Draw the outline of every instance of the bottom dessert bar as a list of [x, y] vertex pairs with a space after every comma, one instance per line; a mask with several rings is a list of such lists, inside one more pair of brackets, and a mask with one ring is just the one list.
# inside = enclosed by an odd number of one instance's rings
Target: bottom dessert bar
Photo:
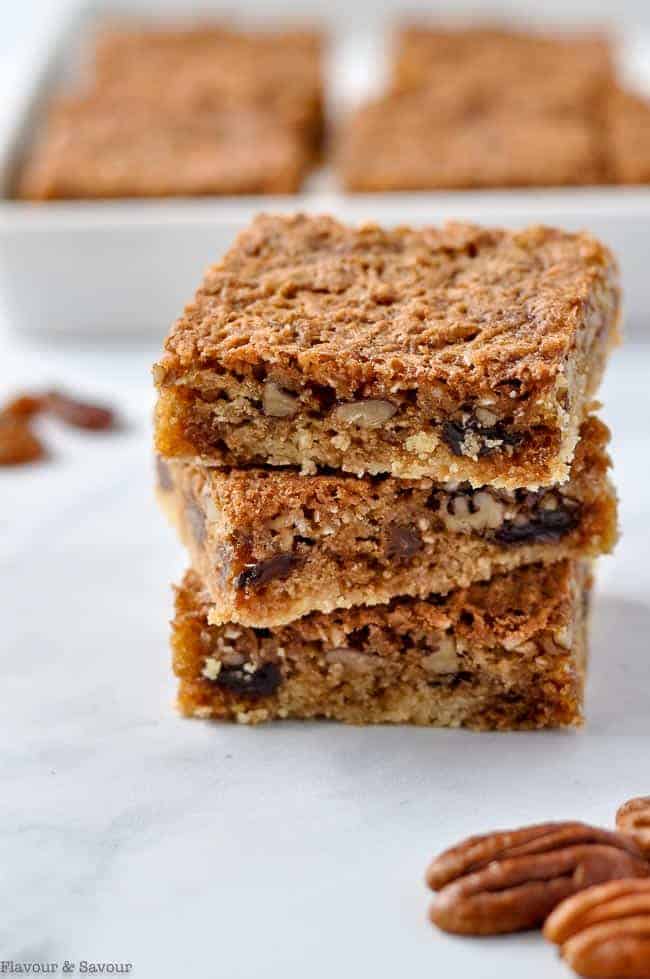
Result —
[[534, 565], [439, 597], [394, 599], [390, 604], [311, 614], [274, 630], [230, 624], [210, 626], [207, 618], [210, 601], [197, 574], [190, 570], [177, 590], [172, 635], [174, 670], [180, 681], [179, 708], [185, 715], [256, 723], [277, 718], [329, 718], [356, 724], [403, 723], [501, 730], [573, 726], [581, 724], [586, 650], [586, 618], [590, 580], [589, 565], [583, 562], [563, 561], [550, 566]]

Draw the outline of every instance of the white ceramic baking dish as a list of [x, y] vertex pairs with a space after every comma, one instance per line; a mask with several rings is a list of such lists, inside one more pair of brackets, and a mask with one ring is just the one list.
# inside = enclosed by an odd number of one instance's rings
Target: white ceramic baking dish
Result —
[[[629, 330], [641, 329], [650, 310], [650, 188], [601, 188], [549, 190], [361, 195], [346, 195], [337, 190], [331, 173], [314, 174], [303, 194], [293, 197], [202, 198], [178, 200], [26, 203], [10, 199], [14, 171], [46, 102], [68, 68], [70, 57], [97, 11], [85, 8], [43, 25], [16, 75], [13, 94], [0, 119], [0, 294], [14, 328], [32, 332], [126, 334], [163, 333], [194, 290], [204, 267], [219, 256], [239, 229], [259, 210], [330, 212], [350, 221], [373, 220], [388, 224], [438, 222], [454, 218], [515, 226], [536, 222], [591, 230], [614, 248], [622, 264]], [[331, 74], [338, 100], [354, 99], [361, 89], [373, 86], [371, 67], [379, 63], [376, 46], [350, 38], [334, 45]]]

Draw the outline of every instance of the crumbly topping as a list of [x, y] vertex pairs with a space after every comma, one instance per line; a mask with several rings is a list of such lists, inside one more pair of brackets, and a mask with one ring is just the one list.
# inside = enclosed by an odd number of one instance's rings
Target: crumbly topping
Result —
[[555, 382], [586, 333], [604, 323], [606, 333], [613, 329], [617, 306], [616, 267], [611, 254], [595, 238], [537, 226], [515, 232], [456, 223], [437, 228], [384, 230], [374, 225], [350, 228], [328, 217], [261, 215], [240, 236], [221, 262], [211, 267], [195, 297], [168, 336], [157, 376], [162, 384], [172, 384], [188, 372], [211, 367], [243, 374], [272, 369], [286, 377], [285, 389], [309, 382], [334, 388], [338, 396], [390, 397], [394, 391], [446, 389], [460, 399], [491, 397], [503, 384], [532, 390]]

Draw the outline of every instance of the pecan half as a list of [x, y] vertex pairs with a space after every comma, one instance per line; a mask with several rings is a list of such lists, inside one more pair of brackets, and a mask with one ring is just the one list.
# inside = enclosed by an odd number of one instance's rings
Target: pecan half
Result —
[[559, 946], [562, 957], [580, 975], [597, 979], [604, 977], [650, 977], [650, 879], [629, 879], [612, 881], [591, 887], [563, 901], [548, 918], [544, 927], [544, 936]]
[[618, 831], [631, 835], [646, 857], [650, 860], [650, 796], [632, 799], [620, 806], [616, 815], [616, 823]]
[[441, 929], [457, 934], [482, 935], [513, 932], [540, 926], [556, 905], [569, 896], [593, 884], [617, 878], [648, 876], [650, 869], [635, 842], [624, 835], [575, 822], [541, 824], [513, 831], [496, 832], [470, 838], [436, 857], [428, 868], [426, 879], [432, 889], [439, 892], [431, 908], [430, 918]]

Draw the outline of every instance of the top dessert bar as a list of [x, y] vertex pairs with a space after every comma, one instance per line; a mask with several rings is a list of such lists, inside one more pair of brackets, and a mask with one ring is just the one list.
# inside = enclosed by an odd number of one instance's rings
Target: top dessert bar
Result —
[[611, 253], [592, 237], [539, 227], [513, 232], [456, 223], [437, 228], [383, 230], [373, 224], [352, 229], [328, 217], [261, 215], [239, 237], [221, 262], [210, 268], [192, 303], [172, 328], [154, 373], [159, 392], [156, 439], [159, 454], [221, 466], [256, 464], [301, 466], [307, 473], [326, 466], [350, 472], [466, 481], [510, 488], [549, 485], [566, 480], [587, 405], [598, 385], [608, 349], [616, 336], [619, 307], [617, 267]]

